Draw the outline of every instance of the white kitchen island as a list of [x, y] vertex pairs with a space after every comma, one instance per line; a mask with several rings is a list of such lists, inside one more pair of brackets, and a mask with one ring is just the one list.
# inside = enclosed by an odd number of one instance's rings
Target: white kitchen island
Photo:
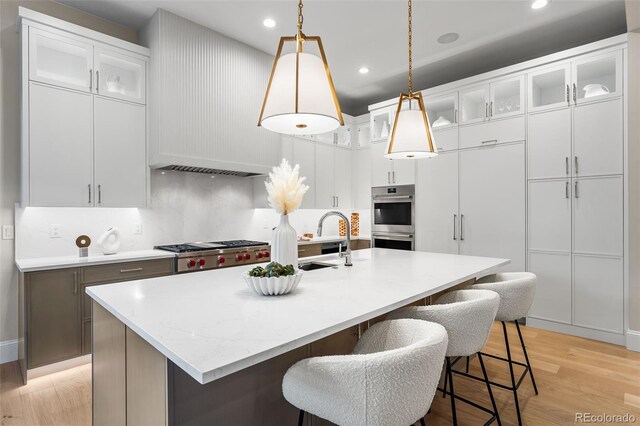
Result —
[[426, 303], [428, 297], [492, 272], [510, 261], [500, 259], [378, 249], [354, 251], [352, 267], [345, 267], [343, 260], [332, 254], [304, 259], [335, 263], [337, 267], [306, 272], [299, 287], [289, 295], [268, 297], [255, 294], [246, 286], [241, 276], [252, 267], [231, 268], [91, 287], [86, 290], [93, 300], [94, 424], [295, 424], [297, 410], [284, 401], [280, 389], [281, 378], [290, 365], [305, 357], [349, 352], [369, 322], [395, 309], [414, 303]]

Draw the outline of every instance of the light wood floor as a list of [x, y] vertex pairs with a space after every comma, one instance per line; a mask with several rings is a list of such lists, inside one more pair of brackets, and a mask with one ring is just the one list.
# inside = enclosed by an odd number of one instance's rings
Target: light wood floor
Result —
[[[529, 378], [525, 379], [519, 392], [525, 425], [564, 425], [574, 423], [576, 412], [613, 415], [629, 413], [636, 416], [636, 424], [640, 424], [640, 353], [631, 352], [622, 347], [535, 329], [523, 327], [523, 332], [533, 367], [540, 394], [535, 397]], [[87, 365], [33, 380], [22, 387], [17, 364], [9, 363], [0, 366], [0, 412], [2, 425], [63, 425], [78, 426], [91, 424], [91, 366]], [[456, 392], [489, 406], [489, 402], [484, 384], [456, 376], [454, 381]], [[432, 405], [432, 412], [425, 418], [430, 425], [451, 425], [450, 402], [437, 394]], [[504, 426], [516, 424], [511, 393], [500, 389], [494, 389]], [[460, 402], [457, 404], [459, 425], [476, 425], [484, 423], [487, 415]], [[491, 380], [508, 383], [509, 377], [507, 365], [495, 360], [487, 360], [486, 364]], [[505, 355], [501, 327], [496, 323], [484, 352]], [[515, 328], [510, 326], [510, 342], [518, 342]], [[480, 374], [478, 363], [475, 359], [470, 367], [473, 374]], [[522, 357], [521, 352], [514, 343], [514, 357]]]

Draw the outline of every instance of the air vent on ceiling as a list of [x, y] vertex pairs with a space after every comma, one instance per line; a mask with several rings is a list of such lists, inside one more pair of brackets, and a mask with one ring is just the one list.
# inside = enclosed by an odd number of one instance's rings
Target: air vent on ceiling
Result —
[[219, 175], [241, 177], [246, 177], [259, 176], [259, 173], [254, 173], [234, 171], [217, 169], [198, 167], [188, 166], [172, 165], [163, 167], [159, 170], [170, 170], [175, 171], [197, 173], [215, 175]]

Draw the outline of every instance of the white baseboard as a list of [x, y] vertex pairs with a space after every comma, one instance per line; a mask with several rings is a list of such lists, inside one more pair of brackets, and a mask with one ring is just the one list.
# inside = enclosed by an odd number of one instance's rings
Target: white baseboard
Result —
[[577, 326], [546, 320], [531, 317], [527, 317], [527, 326], [538, 328], [561, 333], [590, 339], [623, 346], [625, 345], [625, 335], [621, 334], [598, 330]]
[[16, 361], [18, 358], [18, 339], [13, 339], [15, 340], [11, 340], [0, 342], [0, 364]]
[[628, 330], [627, 329], [626, 338], [626, 348], [632, 351], [640, 352], [640, 331]]

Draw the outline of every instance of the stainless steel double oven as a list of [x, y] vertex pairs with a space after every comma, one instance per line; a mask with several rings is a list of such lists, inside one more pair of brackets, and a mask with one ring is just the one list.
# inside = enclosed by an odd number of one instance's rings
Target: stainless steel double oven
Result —
[[414, 250], [415, 246], [414, 238], [415, 234], [415, 185], [398, 185], [400, 186], [372, 187], [372, 207], [371, 211], [372, 225], [372, 247], [406, 250]]

